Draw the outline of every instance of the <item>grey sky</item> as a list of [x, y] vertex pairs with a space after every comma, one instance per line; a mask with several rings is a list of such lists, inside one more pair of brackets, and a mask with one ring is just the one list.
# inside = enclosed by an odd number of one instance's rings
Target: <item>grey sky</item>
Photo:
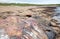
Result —
[[60, 4], [60, 0], [0, 0], [0, 3], [29, 3], [40, 4]]

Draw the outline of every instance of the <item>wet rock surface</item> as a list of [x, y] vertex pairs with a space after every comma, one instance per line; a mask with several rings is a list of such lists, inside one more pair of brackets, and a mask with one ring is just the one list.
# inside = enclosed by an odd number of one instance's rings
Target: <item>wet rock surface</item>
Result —
[[[55, 12], [60, 10], [57, 9], [57, 7], [37, 7], [39, 6], [33, 7], [35, 6], [29, 7], [17, 7], [17, 6], [13, 8], [12, 6], [8, 7], [7, 6], [5, 7], [4, 8], [0, 6], [1, 7], [0, 12], [0, 39], [60, 39], [60, 14], [59, 16], [60, 12]], [[6, 8], [9, 8], [8, 11]], [[5, 10], [3, 9], [5, 8]], [[25, 8], [25, 9], [24, 10], [24, 8]], [[14, 10], [11, 10], [12, 9]], [[1, 10], [2, 10], [2, 11], [1, 12]]]

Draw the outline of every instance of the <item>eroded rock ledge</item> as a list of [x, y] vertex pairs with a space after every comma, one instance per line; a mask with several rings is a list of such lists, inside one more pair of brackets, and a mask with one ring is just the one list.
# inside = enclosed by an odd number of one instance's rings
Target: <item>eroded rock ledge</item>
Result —
[[[29, 7], [27, 6], [27, 7], [18, 7], [18, 6], [0, 6], [0, 39], [60, 39], [60, 23], [59, 20], [55, 19], [55, 16], [57, 16], [56, 11], [55, 11], [56, 7], [38, 7], [38, 6], [31, 6]], [[57, 17], [56, 17], [57, 18]]]

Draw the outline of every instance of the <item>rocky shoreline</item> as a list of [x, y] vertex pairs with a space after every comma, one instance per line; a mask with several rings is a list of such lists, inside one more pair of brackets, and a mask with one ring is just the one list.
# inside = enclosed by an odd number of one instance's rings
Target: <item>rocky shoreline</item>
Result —
[[[57, 7], [39, 7], [39, 6], [25, 6], [25, 7], [21, 7], [21, 6], [19, 7], [19, 6], [0, 6], [0, 34], [1, 34], [0, 36], [0, 39], [60, 39], [60, 23], [59, 20], [55, 18], [58, 18], [57, 16], [59, 15], [60, 16], [59, 14], [57, 13], [56, 15], [56, 10], [55, 10]], [[5, 35], [5, 36], [3, 34], [4, 34], [5, 30], [8, 35]], [[1, 35], [3, 35], [3, 36], [1, 37]], [[60, 12], [59, 12], [60, 13]], [[58, 15], [57, 14], [58, 14]], [[1, 34], [2, 33], [2, 34]]]

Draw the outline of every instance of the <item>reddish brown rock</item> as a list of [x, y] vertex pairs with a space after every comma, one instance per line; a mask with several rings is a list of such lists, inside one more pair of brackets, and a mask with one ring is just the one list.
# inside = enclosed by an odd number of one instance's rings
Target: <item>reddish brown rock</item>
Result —
[[[26, 39], [31, 39], [32, 38], [32, 39], [48, 39], [47, 35], [44, 33], [44, 30], [38, 26], [38, 24], [37, 21], [34, 18], [21, 19], [18, 16], [9, 16], [9, 17], [7, 17], [6, 19], [3, 19], [2, 21], [0, 21], [1, 23], [0, 25], [4, 23], [4, 25], [0, 26], [6, 30], [6, 32], [10, 37], [15, 36], [17, 37], [17, 39], [21, 38], [22, 39], [24, 37], [24, 39], [26, 38]], [[43, 36], [43, 35], [45, 35]], [[18, 37], [20, 37], [18, 38]], [[21, 38], [22, 37], [22, 38]]]

